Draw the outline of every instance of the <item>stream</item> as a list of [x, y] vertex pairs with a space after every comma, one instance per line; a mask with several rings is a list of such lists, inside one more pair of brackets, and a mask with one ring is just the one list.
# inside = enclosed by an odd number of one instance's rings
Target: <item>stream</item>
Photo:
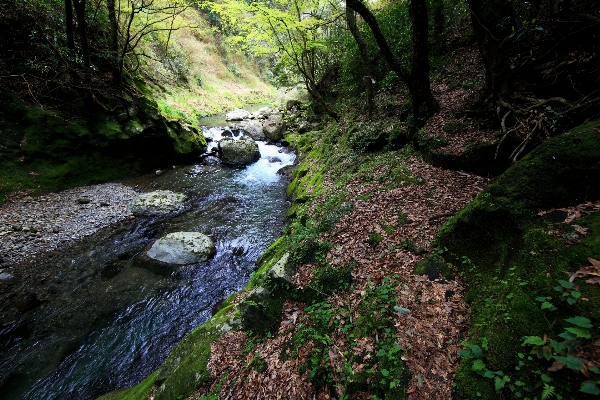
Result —
[[[179, 215], [166, 217], [139, 217], [105, 229], [43, 259], [36, 268], [44, 273], [27, 278], [31, 290], [47, 300], [18, 319], [2, 325], [0, 349], [0, 391], [2, 399], [92, 399], [110, 391], [135, 385], [159, 367], [172, 349], [184, 336], [210, 318], [213, 307], [221, 300], [245, 286], [259, 256], [280, 235], [285, 223], [285, 214], [289, 204], [285, 196], [286, 179], [278, 172], [282, 167], [293, 164], [295, 156], [285, 148], [258, 142], [262, 159], [245, 167], [195, 165], [170, 168], [158, 176], [155, 172], [122, 181], [145, 191], [164, 189], [184, 193], [188, 196], [185, 211]], [[217, 247], [216, 256], [207, 262], [160, 270], [149, 268], [137, 256], [165, 234], [177, 231], [198, 231], [211, 236]], [[205, 136], [219, 139], [222, 128], [205, 128]], [[212, 124], [223, 124], [217, 118]]]

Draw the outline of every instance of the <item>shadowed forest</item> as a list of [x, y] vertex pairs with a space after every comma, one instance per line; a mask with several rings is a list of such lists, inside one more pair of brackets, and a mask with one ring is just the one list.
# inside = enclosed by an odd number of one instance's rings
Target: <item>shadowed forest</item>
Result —
[[[132, 186], [137, 176], [152, 173], [149, 186], [133, 186], [140, 192], [159, 187], [157, 178], [167, 170], [181, 168], [188, 175], [215, 172], [209, 167], [247, 169], [260, 155], [247, 162], [227, 161], [227, 141], [263, 142], [295, 153], [295, 162], [276, 172], [287, 185], [288, 212], [281, 236], [252, 261], [255, 266], [241, 290], [214, 301], [212, 317], [178, 341], [160, 367], [135, 386], [106, 388], [101, 399], [591, 399], [600, 396], [600, 11], [596, 0], [388, 0], [331, 2], [323, 0], [64, 0], [0, 1], [0, 215], [0, 241], [1, 340], [8, 349], [33, 335], [37, 312], [50, 302], [26, 289], [28, 279], [42, 281], [33, 253], [15, 258], [22, 247], [16, 235], [52, 235], [7, 217], [14, 207], [62, 190], [116, 181]], [[240, 116], [227, 115], [228, 124], [219, 140], [208, 136], [205, 119], [235, 110]], [[0, 388], [23, 394], [21, 371], [1, 371]], [[6, 361], [12, 353], [0, 350]]]

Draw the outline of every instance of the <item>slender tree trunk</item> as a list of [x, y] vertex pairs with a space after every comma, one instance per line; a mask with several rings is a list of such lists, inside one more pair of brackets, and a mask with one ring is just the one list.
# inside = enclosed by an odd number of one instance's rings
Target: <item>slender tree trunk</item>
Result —
[[412, 34], [413, 50], [410, 75], [411, 81], [409, 87], [413, 104], [413, 116], [418, 127], [423, 126], [427, 120], [431, 116], [441, 108], [431, 92], [429, 72], [430, 70], [429, 55], [428, 32], [428, 13], [426, 0], [411, 0], [410, 9], [410, 14], [412, 21]]
[[411, 127], [411, 134], [415, 133], [417, 129], [425, 123], [427, 118], [439, 110], [439, 104], [433, 96], [430, 89], [428, 51], [428, 24], [426, 0], [411, 0], [411, 16], [413, 24], [413, 54], [410, 71], [402, 66], [391, 50], [379, 27], [377, 20], [367, 7], [359, 0], [346, 0], [346, 5], [360, 15], [371, 29], [383, 57], [391, 70], [395, 72], [408, 88], [412, 102], [413, 120]]
[[116, 16], [115, 6], [116, 2], [115, 0], [107, 0], [108, 15], [110, 26], [110, 49], [112, 58], [113, 68], [113, 84], [117, 87], [121, 85], [122, 77], [121, 70], [119, 64], [119, 57], [118, 34], [118, 24]]
[[70, 50], [74, 50], [75, 46], [74, 46], [73, 23], [73, 18], [72, 5], [71, 0], [64, 0], [65, 8], [65, 20], [67, 40], [67, 45]]
[[[511, 75], [510, 68], [510, 60], [506, 52], [501, 46], [501, 41], [507, 33], [497, 28], [492, 32], [492, 27], [498, 27], [498, 23], [491, 20], [493, 18], [510, 18], [510, 15], [501, 15], [500, 10], [504, 7], [497, 3], [503, 0], [495, 0], [491, 5], [487, 11], [480, 0], [467, 0], [471, 13], [472, 24], [475, 36], [485, 68], [486, 74], [486, 89], [488, 93], [488, 97], [485, 104], [487, 108], [494, 109], [497, 101], [507, 97], [510, 93], [510, 89], [509, 84]], [[489, 12], [495, 9], [495, 13]]]
[[80, 38], [82, 55], [85, 69], [86, 76], [90, 71], [90, 67], [89, 48], [87, 38], [87, 29], [85, 17], [85, 0], [73, 0], [73, 4], [75, 11], [78, 23], [78, 27]]
[[358, 28], [356, 20], [356, 13], [348, 5], [346, 8], [346, 18], [348, 27], [354, 38], [357, 44], [363, 68], [363, 81], [365, 85], [366, 95], [367, 110], [369, 121], [372, 117], [373, 107], [373, 91], [372, 70], [368, 55], [367, 46]]
[[433, 0], [432, 3], [433, 29], [433, 40], [434, 46], [433, 51], [437, 54], [442, 54], [444, 50], [445, 46], [444, 42], [445, 18], [446, 18], [445, 13], [443, 0]]

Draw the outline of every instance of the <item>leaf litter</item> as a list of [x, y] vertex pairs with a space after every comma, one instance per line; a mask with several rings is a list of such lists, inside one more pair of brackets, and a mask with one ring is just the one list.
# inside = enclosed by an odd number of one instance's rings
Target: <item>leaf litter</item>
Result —
[[[330, 241], [333, 245], [326, 259], [333, 266], [342, 266], [349, 262], [355, 263], [352, 273], [353, 283], [352, 290], [333, 293], [327, 300], [334, 309], [351, 310], [352, 315], [334, 315], [343, 325], [359, 318], [359, 306], [368, 285], [381, 283], [385, 277], [396, 275], [397, 308], [391, 310], [395, 327], [395, 342], [403, 348], [402, 357], [412, 374], [406, 390], [410, 399], [450, 399], [462, 340], [468, 337], [470, 308], [462, 299], [466, 287], [457, 276], [453, 280], [439, 279], [430, 281], [426, 275], [417, 275], [413, 268], [433, 250], [432, 241], [449, 216], [461, 209], [486, 187], [490, 180], [479, 176], [433, 167], [415, 155], [405, 159], [406, 171], [419, 179], [421, 184], [401, 185], [390, 189], [384, 180], [371, 179], [369, 185], [360, 179], [350, 180], [343, 188], [348, 198], [369, 200], [356, 200], [353, 212], [341, 218], [331, 233], [322, 234], [320, 239]], [[335, 389], [316, 388], [310, 380], [309, 370], [300, 373], [315, 345], [311, 340], [294, 349], [293, 337], [299, 325], [308, 321], [303, 304], [289, 301], [283, 305], [282, 320], [277, 333], [254, 346], [250, 352], [245, 351], [249, 338], [245, 332], [228, 332], [212, 344], [209, 365], [210, 381], [190, 398], [198, 398], [223, 384], [217, 398], [230, 399], [331, 399], [341, 396], [340, 373], [344, 363], [344, 351], [364, 355], [365, 360], [374, 356], [376, 336], [368, 336], [355, 340], [353, 348], [348, 348], [341, 331], [332, 335], [328, 361]], [[304, 264], [297, 267], [296, 282], [301, 288], [310, 285], [315, 265]], [[340, 191], [332, 177], [326, 176], [324, 186], [330, 196]], [[381, 241], [375, 244], [368, 241], [369, 233], [381, 234]], [[353, 394], [352, 398], [370, 398], [373, 393], [362, 391]], [[354, 362], [353, 373], [360, 373], [365, 366]], [[377, 178], [377, 167], [370, 178]], [[257, 360], [265, 365], [257, 369]]]

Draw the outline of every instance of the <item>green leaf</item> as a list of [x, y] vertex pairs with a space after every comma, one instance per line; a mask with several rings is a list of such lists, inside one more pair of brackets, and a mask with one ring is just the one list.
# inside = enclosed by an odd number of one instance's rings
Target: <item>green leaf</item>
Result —
[[563, 342], [559, 342], [555, 340], [552, 340], [550, 344], [550, 345], [555, 352], [558, 353], [559, 353], [566, 348], [565, 344]]
[[480, 346], [468, 343], [466, 345], [470, 348], [474, 356], [474, 357], [479, 358], [483, 356], [482, 350]]
[[577, 336], [569, 332], [565, 331], [558, 335], [558, 336], [567, 340], [573, 340], [577, 339]]
[[556, 308], [553, 304], [546, 301], [542, 303], [541, 308], [542, 310], [547, 309], [551, 311], [557, 310], [556, 309]]
[[580, 391], [584, 393], [590, 394], [593, 395], [600, 395], [600, 389], [597, 384], [596, 382], [590, 381], [586, 381], [581, 384], [581, 386]]
[[466, 359], [474, 358], [474, 356], [471, 350], [469, 349], [464, 349], [458, 352], [458, 353], [461, 357], [468, 358]]
[[573, 291], [572, 290], [571, 295], [574, 299], [579, 299], [581, 297], [581, 293], [578, 291]]
[[505, 384], [510, 381], [510, 378], [507, 376], [501, 377], [503, 378], [497, 377], [495, 378], [494, 383], [496, 391], [500, 391], [503, 387], [504, 389]]
[[541, 337], [537, 336], [526, 336], [523, 338], [523, 342], [522, 345], [528, 345], [526, 344], [534, 345], [538, 345], [540, 346], [545, 344], [545, 342]]
[[392, 388], [396, 387], [396, 383], [395, 381], [391, 381], [389, 385], [390, 389], [394, 389]]
[[579, 371], [583, 369], [583, 363], [581, 359], [569, 355], [569, 356], [566, 357], [562, 356], [555, 356], [554, 359], [555, 359], [571, 369]]
[[495, 373], [493, 371], [489, 370], [487, 370], [484, 374], [483, 376], [487, 378], [493, 378], [495, 377]]
[[384, 377], [388, 377], [390, 374], [390, 373], [387, 369], [383, 369], [380, 371], [381, 373]]
[[558, 280], [559, 283], [561, 287], [568, 289], [570, 289], [574, 287], [575, 286], [573, 282], [571, 282], [563, 280]]
[[474, 371], [482, 371], [486, 369], [486, 366], [482, 359], [476, 359], [473, 363], [473, 364], [471, 368]]
[[542, 296], [543, 297], [538, 297], [534, 299], [539, 302], [544, 302], [548, 299], [547, 298]]
[[570, 305], [572, 305], [576, 303], [576, 299], [569, 297], [571, 298], [567, 298], [567, 303]]
[[591, 335], [588, 329], [577, 327], [569, 327], [565, 329], [565, 330], [574, 334], [578, 337], [586, 338], [587, 339], [591, 338]]
[[402, 314], [410, 314], [411, 312], [410, 310], [399, 306], [394, 306], [394, 310]]
[[544, 383], [548, 383], [552, 381], [552, 378], [545, 374], [541, 374], [541, 379]]
[[591, 321], [585, 317], [584, 317], [576, 316], [578, 317], [569, 318], [565, 318], [565, 322], [566, 321], [571, 324], [576, 325], [583, 328], [591, 328], [592, 326], [592, 321]]

